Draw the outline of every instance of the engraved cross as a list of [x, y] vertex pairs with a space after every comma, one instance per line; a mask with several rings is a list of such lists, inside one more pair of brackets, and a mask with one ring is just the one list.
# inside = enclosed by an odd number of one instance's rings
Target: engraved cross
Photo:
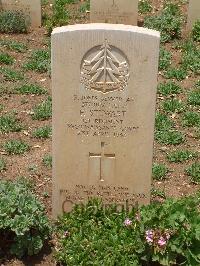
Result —
[[92, 158], [99, 158], [100, 160], [100, 171], [99, 178], [102, 183], [104, 181], [103, 170], [104, 164], [106, 159], [107, 161], [107, 159], [111, 160], [115, 159], [115, 154], [110, 154], [112, 153], [107, 154], [104, 152], [104, 148], [105, 144], [106, 143], [102, 142], [101, 143], [102, 152], [100, 153], [89, 153], [89, 157]]

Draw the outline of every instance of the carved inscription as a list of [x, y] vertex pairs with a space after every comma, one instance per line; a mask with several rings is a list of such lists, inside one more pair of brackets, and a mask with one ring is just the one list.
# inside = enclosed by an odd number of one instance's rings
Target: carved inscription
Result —
[[110, 137], [126, 137], [131, 134], [135, 133], [139, 128], [137, 125], [125, 122], [128, 115], [128, 106], [134, 104], [134, 99], [129, 97], [123, 98], [119, 96], [103, 96], [105, 97], [97, 96], [93, 96], [88, 94], [82, 96], [74, 95], [72, 100], [78, 105], [77, 111], [80, 117], [79, 121], [73, 122], [75, 121], [67, 122], [67, 129], [73, 132], [79, 136], [90, 136], [95, 137], [99, 136]]
[[77, 184], [75, 187], [74, 191], [71, 191], [67, 189], [60, 189], [60, 193], [63, 200], [62, 206], [63, 212], [67, 212], [65, 211], [70, 209], [68, 208], [73, 206], [73, 204], [77, 204], [84, 203], [86, 199], [88, 200], [94, 198], [98, 198], [96, 197], [103, 199], [104, 205], [108, 205], [117, 204], [115, 205], [120, 206], [123, 208], [128, 206], [129, 208], [131, 207], [135, 207], [138, 203], [138, 202], [147, 198], [145, 194], [143, 193], [130, 193], [130, 192], [128, 187], [120, 186], [113, 186], [101, 185], [97, 186], [93, 185], [89, 186], [85, 185], [81, 185]]
[[122, 51], [115, 47], [109, 45], [107, 40], [105, 40], [104, 44], [93, 48], [88, 52], [86, 54], [83, 59], [83, 62], [81, 66], [81, 77], [80, 81], [84, 85], [86, 89], [95, 90], [104, 93], [106, 93], [118, 90], [123, 90], [127, 85], [129, 77], [129, 71], [128, 62], [125, 56]]

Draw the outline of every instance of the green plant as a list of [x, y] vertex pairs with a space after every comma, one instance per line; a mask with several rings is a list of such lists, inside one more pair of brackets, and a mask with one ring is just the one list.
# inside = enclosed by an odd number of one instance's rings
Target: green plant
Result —
[[153, 179], [158, 180], [163, 180], [165, 178], [168, 171], [168, 168], [163, 164], [157, 164], [157, 163], [153, 165], [152, 172]]
[[50, 51], [48, 50], [37, 50], [33, 52], [32, 52], [31, 56], [29, 60], [24, 66], [25, 69], [28, 70], [34, 70], [40, 73], [44, 73], [48, 71], [50, 71]]
[[56, 256], [57, 262], [63, 265], [131, 265], [137, 266], [146, 265], [199, 265], [199, 254], [200, 236], [199, 231], [200, 217], [198, 207], [200, 200], [199, 194], [195, 197], [190, 197], [179, 199], [168, 199], [161, 204], [157, 202], [128, 212], [127, 210], [118, 211], [116, 206], [105, 207], [101, 202], [93, 200], [89, 201], [86, 205], [78, 205], [73, 208], [72, 212], [64, 214], [59, 220], [57, 231], [57, 236], [58, 242], [56, 248]]
[[34, 137], [39, 138], [50, 138], [52, 133], [52, 130], [50, 126], [45, 126], [38, 128], [34, 130], [33, 135]]
[[191, 105], [196, 106], [200, 106], [200, 88], [197, 88], [197, 89], [190, 92], [188, 96], [188, 103]]
[[187, 70], [181, 67], [179, 68], [172, 67], [174, 68], [168, 68], [166, 72], [165, 73], [165, 78], [170, 79], [175, 79], [179, 81], [180, 81], [186, 78], [187, 76]]
[[184, 113], [182, 122], [184, 126], [190, 127], [197, 126], [195, 127], [200, 127], [200, 114], [196, 112], [193, 112], [189, 111], [185, 113]]
[[161, 46], [160, 50], [159, 61], [159, 70], [164, 70], [168, 69], [169, 65], [170, 67], [171, 62], [171, 58], [172, 56], [170, 52], [165, 49]]
[[164, 190], [157, 189], [153, 188], [151, 191], [151, 196], [154, 197], [160, 197], [164, 199], [166, 199], [166, 195]]
[[0, 73], [4, 76], [5, 80], [10, 81], [16, 81], [24, 79], [24, 77], [22, 73], [18, 71], [8, 68], [2, 67], [0, 67]]
[[6, 142], [5, 142], [3, 146], [4, 150], [9, 154], [14, 154], [16, 155], [23, 154], [29, 150], [30, 150], [30, 146], [26, 143], [21, 140], [11, 140]]
[[191, 159], [194, 159], [198, 157], [198, 153], [197, 152], [193, 152], [188, 150], [175, 150], [177, 151], [173, 151], [168, 154], [167, 155], [167, 160], [168, 158], [169, 162], [180, 163], [185, 162]]
[[8, 114], [0, 116], [0, 133], [17, 132], [21, 130], [22, 128], [22, 126], [20, 124], [18, 119], [12, 114]]
[[183, 50], [182, 56], [181, 67], [187, 71], [190, 71], [195, 74], [200, 74], [200, 59], [199, 61], [200, 53], [200, 49], [195, 43], [191, 41], [187, 41], [186, 44], [185, 42], [182, 48]]
[[55, 0], [53, 4], [53, 14], [49, 17], [46, 20], [45, 24], [49, 35], [51, 34], [53, 28], [57, 26], [57, 27], [65, 25], [67, 25], [69, 21], [69, 12], [66, 8], [67, 0]]
[[182, 18], [178, 5], [171, 3], [166, 3], [166, 4], [161, 14], [154, 16], [150, 16], [145, 18], [144, 23], [144, 27], [157, 30], [161, 32], [161, 42], [166, 42], [176, 38], [180, 38], [181, 34], [181, 28], [183, 19]]
[[0, 32], [5, 33], [26, 33], [30, 24], [30, 18], [20, 11], [1, 11], [0, 14]]
[[163, 131], [171, 129], [173, 125], [173, 123], [166, 115], [159, 112], [157, 113], [156, 114], [155, 123], [155, 127], [157, 131]]
[[5, 47], [9, 49], [10, 50], [14, 50], [14, 51], [23, 53], [27, 51], [28, 48], [27, 48], [26, 44], [15, 41], [9, 40], [0, 40], [0, 45]]
[[48, 168], [52, 168], [52, 156], [50, 155], [45, 155], [43, 159], [43, 164]]
[[37, 200], [36, 196], [32, 194], [31, 188], [29, 183], [26, 180], [20, 179], [15, 181], [4, 181], [0, 180], [0, 240], [1, 238], [0, 247], [0, 251], [4, 254], [8, 252], [17, 256], [21, 257], [26, 254], [31, 255], [37, 254], [42, 248], [45, 240], [49, 238], [51, 233], [51, 227], [48, 219], [45, 214], [45, 210], [43, 205]]
[[0, 53], [0, 63], [8, 65], [10, 65], [14, 63], [14, 58], [7, 53]]
[[197, 20], [194, 25], [192, 31], [192, 37], [194, 41], [198, 41], [199, 43], [200, 39], [200, 20]]
[[176, 112], [179, 113], [183, 111], [185, 107], [184, 104], [177, 99], [172, 98], [174, 99], [165, 100], [162, 105], [163, 110], [168, 113], [172, 113]]
[[52, 102], [50, 97], [47, 98], [47, 99], [40, 104], [34, 107], [36, 108], [33, 109], [33, 113], [32, 118], [35, 120], [45, 120], [49, 119], [52, 115]]
[[88, 1], [83, 2], [80, 7], [79, 11], [82, 13], [86, 13], [85, 12], [90, 10], [90, 0], [86, 0]]
[[140, 0], [139, 3], [138, 7], [139, 11], [139, 13], [144, 14], [148, 13], [152, 11], [152, 6], [148, 0]]
[[162, 130], [164, 131], [156, 131], [155, 135], [155, 139], [156, 139], [158, 143], [162, 144], [171, 145], [178, 145], [184, 142], [185, 141], [185, 137], [181, 132], [173, 130], [168, 130], [170, 131], [164, 130], [166, 131]]
[[0, 173], [5, 170], [6, 170], [6, 163], [4, 159], [0, 157]]
[[23, 85], [19, 87], [18, 87], [15, 89], [18, 93], [23, 94], [33, 94], [37, 95], [46, 94], [47, 92], [46, 90], [38, 85], [34, 84], [27, 84]]
[[172, 81], [168, 81], [170, 82], [167, 82], [159, 84], [158, 89], [158, 93], [164, 96], [172, 95], [177, 94], [179, 94], [182, 90], [180, 86]]
[[191, 181], [194, 183], [199, 184], [200, 182], [200, 163], [198, 162], [193, 163], [190, 167], [189, 166], [186, 170], [186, 173], [191, 177]]

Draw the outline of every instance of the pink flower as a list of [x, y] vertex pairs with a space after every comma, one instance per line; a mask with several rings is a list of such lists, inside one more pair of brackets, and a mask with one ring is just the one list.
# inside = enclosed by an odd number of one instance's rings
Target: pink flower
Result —
[[126, 226], [127, 227], [132, 225], [132, 221], [128, 218], [126, 218], [124, 222], [124, 226]]
[[167, 242], [165, 238], [161, 236], [158, 241], [158, 245], [161, 247], [165, 246], [167, 243]]
[[149, 244], [153, 243], [154, 232], [151, 228], [151, 230], [147, 230], [145, 233], [145, 236], [146, 240]]

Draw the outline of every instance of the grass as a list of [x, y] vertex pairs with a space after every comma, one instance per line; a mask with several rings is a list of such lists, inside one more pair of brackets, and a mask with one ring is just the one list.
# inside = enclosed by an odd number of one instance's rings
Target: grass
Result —
[[174, 163], [181, 163], [185, 162], [189, 160], [196, 159], [198, 157], [198, 153], [196, 152], [191, 151], [187, 150], [177, 150], [173, 151], [168, 154], [167, 153], [167, 158], [169, 162]]
[[186, 41], [183, 46], [182, 49], [183, 49], [182, 58], [181, 64], [184, 69], [191, 72], [196, 75], [199, 74], [200, 74], [200, 59], [199, 61], [200, 55], [200, 49], [194, 42], [190, 41]]
[[196, 107], [200, 106], [200, 88], [198, 88], [190, 92], [188, 96], [188, 100], [187, 100], [189, 104], [193, 106], [198, 106]]
[[45, 155], [42, 161], [43, 161], [43, 164], [48, 168], [52, 168], [52, 156], [50, 155]]
[[1, 115], [0, 118], [0, 133], [3, 133], [16, 132], [20, 131], [22, 128], [21, 124], [20, 124], [18, 119], [12, 114], [8, 114], [4, 115]]
[[168, 171], [168, 168], [163, 164], [154, 164], [152, 168], [152, 175], [154, 180], [163, 180], [165, 178]]
[[142, 0], [140, 1], [139, 2], [138, 8], [139, 12], [139, 13], [144, 14], [151, 12], [153, 8], [152, 7], [152, 6], [148, 0]]
[[168, 51], [161, 46], [160, 50], [159, 59], [159, 70], [167, 70], [169, 67], [171, 63], [171, 59], [172, 57], [171, 52]]
[[3, 33], [26, 33], [30, 24], [30, 18], [26, 16], [23, 12], [19, 11], [1, 11], [0, 14], [0, 32]]
[[33, 135], [33, 137], [37, 138], [41, 138], [46, 139], [51, 137], [52, 131], [51, 127], [49, 126], [45, 126], [35, 129], [32, 135]]
[[172, 81], [170, 81], [168, 82], [160, 83], [158, 87], [158, 93], [163, 96], [175, 95], [181, 93], [182, 91], [181, 87], [179, 85]]
[[44, 73], [50, 71], [50, 54], [49, 50], [37, 50], [33, 52], [30, 58], [26, 64], [24, 65], [24, 69], [29, 70], [33, 70], [40, 73]]
[[192, 182], [196, 184], [199, 184], [200, 182], [200, 163], [198, 162], [196, 162], [194, 163], [185, 170], [186, 172], [190, 177]]
[[25, 79], [24, 78], [24, 75], [20, 72], [16, 70], [10, 69], [11, 68], [0, 67], [0, 73], [3, 75], [5, 80], [8, 81], [14, 81], [12, 82], [16, 81]]
[[185, 136], [181, 132], [173, 130], [168, 130], [170, 131], [165, 130], [167, 131], [156, 131], [155, 138], [158, 143], [168, 145], [178, 145], [184, 142], [185, 140]]
[[12, 65], [14, 62], [14, 58], [7, 53], [0, 53], [0, 64]]
[[4, 159], [0, 157], [0, 173], [6, 170], [6, 163]]
[[188, 73], [186, 72], [188, 71], [181, 67], [171, 67], [173, 68], [169, 68], [165, 73], [165, 78], [170, 79], [176, 79], [177, 81], [181, 81], [185, 79], [186, 78]]
[[0, 40], [0, 46], [6, 47], [8, 49], [12, 51], [14, 51], [22, 53], [26, 52], [27, 50], [28, 49], [26, 44], [19, 42], [11, 40]]
[[174, 112], [178, 113], [183, 112], [185, 108], [184, 104], [179, 100], [177, 99], [168, 99], [170, 100], [165, 100], [162, 105], [162, 108], [165, 112], [170, 113], [176, 113]]
[[200, 42], [200, 20], [197, 20], [194, 25], [192, 31], [192, 37], [194, 41], [196, 41]]
[[3, 147], [6, 152], [10, 155], [18, 155], [23, 154], [28, 151], [30, 150], [30, 146], [28, 144], [21, 140], [10, 140], [5, 143], [4, 143]]
[[15, 90], [17, 90], [15, 91], [21, 94], [26, 94], [39, 95], [46, 94], [47, 92], [46, 90], [38, 85], [34, 84], [25, 84], [21, 86], [16, 88]]
[[171, 129], [173, 126], [173, 122], [169, 119], [171, 118], [166, 117], [168, 116], [162, 113], [158, 112], [156, 114], [155, 123], [155, 127], [157, 131], [163, 131]]
[[144, 20], [144, 27], [160, 31], [161, 35], [161, 42], [164, 43], [174, 39], [180, 38], [181, 36], [181, 28], [183, 20], [181, 14], [180, 10], [178, 6], [178, 5], [171, 3], [166, 3], [164, 7], [164, 8], [160, 14], [153, 16], [146, 17]]
[[183, 126], [192, 127], [200, 127], [200, 113], [189, 111], [185, 113], [184, 114], [182, 120], [182, 122]]
[[166, 195], [164, 190], [158, 189], [153, 188], [151, 191], [151, 196], [154, 197], [160, 197], [164, 199], [166, 199]]
[[35, 120], [46, 120], [50, 118], [51, 118], [52, 114], [52, 104], [51, 99], [49, 96], [47, 99], [40, 104], [39, 104], [33, 109], [33, 113], [32, 118]]

